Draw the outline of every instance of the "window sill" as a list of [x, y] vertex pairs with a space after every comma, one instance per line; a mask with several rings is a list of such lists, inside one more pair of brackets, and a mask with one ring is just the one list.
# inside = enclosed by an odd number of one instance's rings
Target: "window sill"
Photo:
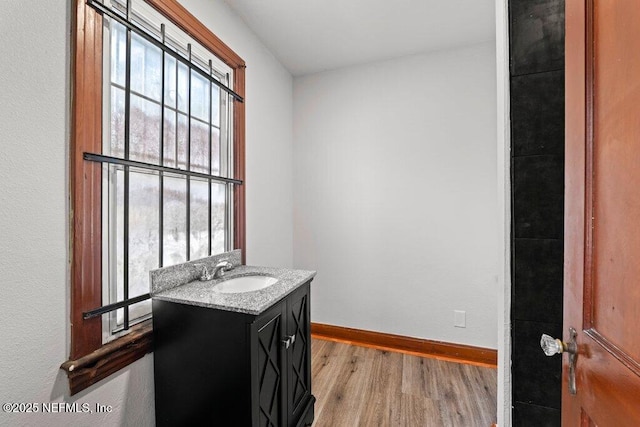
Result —
[[142, 357], [153, 350], [152, 335], [152, 321], [148, 320], [131, 328], [131, 332], [124, 336], [106, 344], [91, 353], [74, 360], [69, 360], [63, 363], [60, 368], [66, 372], [69, 380], [70, 394], [73, 395], [83, 390], [114, 373]]

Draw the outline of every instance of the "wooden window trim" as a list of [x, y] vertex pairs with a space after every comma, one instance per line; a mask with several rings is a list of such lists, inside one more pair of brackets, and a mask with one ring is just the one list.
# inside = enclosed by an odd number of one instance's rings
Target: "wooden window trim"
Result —
[[[101, 317], [83, 320], [82, 313], [102, 305], [101, 202], [101, 164], [83, 160], [83, 152], [102, 152], [102, 57], [103, 53], [102, 16], [82, 0], [74, 0], [72, 16], [72, 129], [70, 154], [71, 240], [71, 340], [70, 359], [60, 366], [68, 373], [71, 395], [75, 394], [142, 357], [153, 349], [151, 321], [146, 321], [131, 328], [131, 333], [102, 346]], [[144, 0], [208, 49], [234, 70], [234, 91], [245, 98], [245, 62], [230, 48], [175, 0]], [[245, 103], [234, 102], [234, 179], [245, 180]], [[234, 188], [234, 248], [242, 249], [242, 262], [245, 263], [245, 186], [241, 185]]]

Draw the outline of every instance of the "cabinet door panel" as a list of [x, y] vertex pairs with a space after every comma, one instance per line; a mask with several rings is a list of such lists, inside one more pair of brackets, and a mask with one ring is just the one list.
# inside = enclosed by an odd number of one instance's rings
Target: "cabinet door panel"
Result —
[[310, 341], [310, 322], [309, 285], [302, 287], [287, 299], [287, 335], [296, 337], [288, 350], [287, 357], [287, 379], [288, 383], [287, 392], [287, 402], [291, 421], [299, 419], [300, 411], [305, 409], [311, 390], [310, 354], [311, 350]]
[[262, 427], [279, 427], [284, 425], [283, 396], [284, 391], [283, 387], [282, 354], [283, 349], [282, 345], [283, 327], [282, 304], [277, 305], [259, 320], [257, 335], [257, 366], [259, 393], [258, 401], [259, 405], [258, 425]]

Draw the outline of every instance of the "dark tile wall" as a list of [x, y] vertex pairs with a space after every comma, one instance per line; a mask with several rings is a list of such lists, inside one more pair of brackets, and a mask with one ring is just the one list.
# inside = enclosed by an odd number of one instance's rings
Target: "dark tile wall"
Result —
[[535, 405], [516, 402], [513, 409], [513, 427], [561, 427], [561, 422], [560, 410], [551, 408], [543, 407]]
[[564, 157], [557, 155], [529, 155], [512, 158], [513, 230], [516, 238], [525, 239], [563, 239], [564, 164]]
[[555, 321], [561, 319], [563, 296], [563, 242], [558, 239], [524, 239], [520, 238], [515, 240], [513, 249], [514, 257], [513, 273], [517, 286], [512, 294], [512, 302], [513, 320], [545, 322], [549, 320], [549, 313], [553, 316]]
[[556, 337], [561, 335], [562, 326], [556, 323], [531, 321], [515, 320], [513, 326], [512, 379], [513, 401], [518, 402], [537, 405], [556, 409], [560, 409], [561, 389], [561, 357], [548, 357], [541, 351], [539, 343], [541, 334], [546, 333]]
[[510, 35], [511, 75], [520, 75], [564, 69], [564, 0], [509, 0], [509, 9], [511, 28]]
[[513, 426], [559, 426], [561, 398], [561, 357], [545, 357], [539, 345], [541, 333], [562, 336], [563, 250], [564, 171], [564, 0], [510, 0], [511, 141], [512, 167], [512, 358]]
[[513, 75], [511, 81], [511, 111], [513, 124], [512, 128], [513, 144], [512, 149], [515, 156], [537, 155], [564, 155], [564, 124], [563, 115], [557, 113], [564, 109], [564, 70], [522, 75]]

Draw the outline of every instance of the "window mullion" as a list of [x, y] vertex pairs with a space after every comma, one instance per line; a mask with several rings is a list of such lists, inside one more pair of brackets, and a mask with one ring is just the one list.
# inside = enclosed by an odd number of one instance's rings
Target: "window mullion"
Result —
[[[209, 175], [212, 175], [213, 169], [213, 140], [212, 135], [213, 113], [213, 84], [209, 81], [209, 122], [208, 126], [209, 146]], [[208, 181], [208, 253], [210, 257], [212, 254], [212, 242], [213, 238], [212, 229], [212, 181], [210, 178]], [[211, 75], [213, 76], [213, 68], [212, 61], [209, 59], [209, 70]]]
[[[161, 166], [164, 166], [164, 136], [165, 114], [165, 69], [166, 55], [164, 50], [162, 51], [161, 80], [161, 91], [160, 95], [161, 99], [160, 126], [159, 136], [160, 140], [159, 149], [159, 162]], [[163, 172], [159, 172], [159, 255], [159, 267], [163, 267], [164, 247], [164, 176]], [[165, 25], [161, 23], [161, 34], [162, 42], [165, 43]]]
[[[220, 100], [220, 104], [225, 103], [220, 106], [220, 110], [225, 112], [224, 122], [225, 124], [224, 142], [226, 149], [225, 156], [227, 163], [225, 173], [226, 177], [234, 177], [234, 171], [233, 167], [235, 154], [233, 150], [233, 142], [231, 137], [232, 133], [232, 116], [233, 112], [231, 107], [234, 101], [227, 95], [225, 100], [221, 95]], [[234, 189], [232, 185], [225, 185], [225, 228], [224, 233], [225, 243], [225, 249], [230, 250], [234, 248], [233, 237], [233, 230], [235, 226], [234, 221], [234, 213], [236, 208], [234, 204]], [[230, 76], [227, 72], [225, 84], [229, 85], [230, 81]], [[220, 124], [222, 128], [222, 118]]]
[[[123, 262], [123, 300], [129, 299], [129, 203], [130, 167], [124, 166], [124, 204], [123, 208], [124, 214], [123, 235], [124, 233]], [[131, 82], [131, 30], [127, 27], [126, 36], [125, 83], [125, 102], [124, 125], [124, 158], [129, 161], [130, 151], [130, 138]], [[129, 311], [128, 306], [124, 309], [124, 330], [129, 329]], [[126, 8], [127, 18], [130, 21], [131, 13], [131, 0], [127, 0]]]
[[[191, 69], [187, 68], [188, 75], [187, 84], [187, 139], [186, 160], [187, 170], [191, 171]], [[188, 262], [191, 258], [191, 244], [190, 240], [191, 236], [191, 181], [189, 176], [187, 176], [186, 189], [186, 258]], [[190, 63], [192, 58], [191, 47], [190, 42], [187, 46], [188, 57]]]

